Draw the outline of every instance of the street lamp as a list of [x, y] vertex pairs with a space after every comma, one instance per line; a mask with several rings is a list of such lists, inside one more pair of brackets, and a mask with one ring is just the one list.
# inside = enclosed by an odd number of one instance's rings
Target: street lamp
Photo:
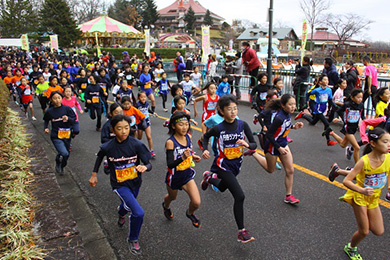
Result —
[[268, 48], [267, 67], [267, 78], [268, 84], [272, 85], [272, 45], [273, 27], [273, 0], [270, 0], [269, 17], [268, 16], [269, 20], [268, 44]]

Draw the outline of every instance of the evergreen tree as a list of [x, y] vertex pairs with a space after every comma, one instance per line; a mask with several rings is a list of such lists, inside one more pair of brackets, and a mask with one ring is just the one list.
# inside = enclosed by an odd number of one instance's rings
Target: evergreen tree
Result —
[[145, 0], [145, 3], [143, 12], [141, 13], [142, 15], [142, 26], [146, 26], [147, 25], [150, 29], [150, 25], [154, 24], [158, 19], [159, 17], [159, 15], [157, 11], [157, 5], [156, 5], [154, 0]]
[[21, 36], [21, 34], [32, 32], [35, 30], [37, 23], [37, 16], [30, 1], [26, 0], [7, 0], [2, 2], [2, 7], [0, 13], [0, 21], [1, 37], [13, 37], [17, 38]]
[[132, 26], [137, 27], [136, 28], [140, 26], [140, 22], [142, 18], [138, 10], [141, 10], [138, 8], [136, 8], [135, 4], [137, 4], [140, 0], [133, 1], [125, 0], [116, 0], [108, 9], [108, 16], [121, 22]]
[[206, 13], [204, 17], [204, 24], [207, 25], [212, 26], [214, 23], [212, 18], [211, 15], [210, 11], [207, 9]]
[[185, 16], [184, 15], [184, 20], [187, 24], [186, 23], [186, 28], [189, 30], [193, 30], [194, 28], [194, 27], [196, 20], [195, 13], [192, 8], [191, 6], [190, 6]]
[[40, 12], [41, 16], [41, 24], [42, 30], [47, 31], [52, 31], [53, 33], [58, 35], [59, 45], [63, 47], [68, 47], [75, 43], [81, 36], [81, 32], [78, 28], [70, 10], [70, 8], [65, 0], [45, 0], [43, 3], [42, 8]]

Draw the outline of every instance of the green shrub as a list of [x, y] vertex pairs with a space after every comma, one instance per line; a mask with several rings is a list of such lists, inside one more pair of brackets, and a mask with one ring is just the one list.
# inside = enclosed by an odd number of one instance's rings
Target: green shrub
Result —
[[[138, 57], [142, 57], [142, 53], [144, 52], [144, 48], [103, 48], [101, 49], [102, 53], [104, 51], [112, 53], [115, 56], [116, 60], [121, 60], [123, 56], [122, 52], [127, 51], [131, 57], [135, 53]], [[185, 55], [185, 49], [173, 48], [153, 48], [150, 50], [156, 53], [156, 54], [160, 54], [161, 58], [166, 59], [172, 59], [176, 58], [176, 51], [180, 51], [183, 56]], [[96, 48], [89, 50], [90, 55], [96, 52]]]
[[6, 121], [5, 119], [6, 119], [7, 110], [9, 99], [9, 91], [6, 85], [2, 79], [0, 77], [0, 93], [4, 93], [0, 95], [0, 140], [3, 136], [4, 132], [4, 125]]

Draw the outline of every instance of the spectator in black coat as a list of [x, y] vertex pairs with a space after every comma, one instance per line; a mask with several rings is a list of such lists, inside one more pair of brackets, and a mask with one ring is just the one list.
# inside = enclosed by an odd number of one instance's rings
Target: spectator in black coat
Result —
[[358, 72], [356, 68], [355, 69], [354, 64], [352, 60], [348, 60], [350, 61], [347, 61], [344, 67], [345, 67], [345, 71], [340, 74], [340, 78], [343, 78], [347, 80], [347, 86], [345, 90], [344, 88], [344, 95], [345, 97], [349, 97], [350, 94], [353, 89], [354, 89], [357, 82]]

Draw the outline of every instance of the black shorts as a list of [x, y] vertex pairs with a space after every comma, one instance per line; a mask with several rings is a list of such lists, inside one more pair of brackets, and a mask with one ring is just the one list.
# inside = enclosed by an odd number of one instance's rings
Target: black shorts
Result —
[[357, 124], [345, 124], [341, 130], [339, 131], [345, 135], [346, 134], [350, 134], [354, 135], [357, 131], [359, 127], [358, 126]]
[[146, 129], [147, 128], [151, 125], [150, 118], [145, 118], [144, 121], [145, 119], [145, 124], [140, 123], [140, 124], [137, 125], [137, 129], [140, 130], [145, 131]]
[[27, 109], [30, 103], [32, 103], [32, 101], [27, 102], [29, 103], [24, 103], [22, 104], [25, 110], [26, 109]]
[[182, 186], [183, 186], [193, 179], [196, 173], [195, 172], [191, 167], [187, 172], [187, 170], [182, 172], [175, 173], [174, 175], [170, 175], [169, 171], [168, 173], [167, 173], [165, 182], [171, 189], [176, 190], [182, 190]]
[[49, 100], [46, 96], [40, 95], [39, 94], [38, 99], [40, 103], [41, 107], [42, 110], [46, 109], [46, 108], [48, 104]]

